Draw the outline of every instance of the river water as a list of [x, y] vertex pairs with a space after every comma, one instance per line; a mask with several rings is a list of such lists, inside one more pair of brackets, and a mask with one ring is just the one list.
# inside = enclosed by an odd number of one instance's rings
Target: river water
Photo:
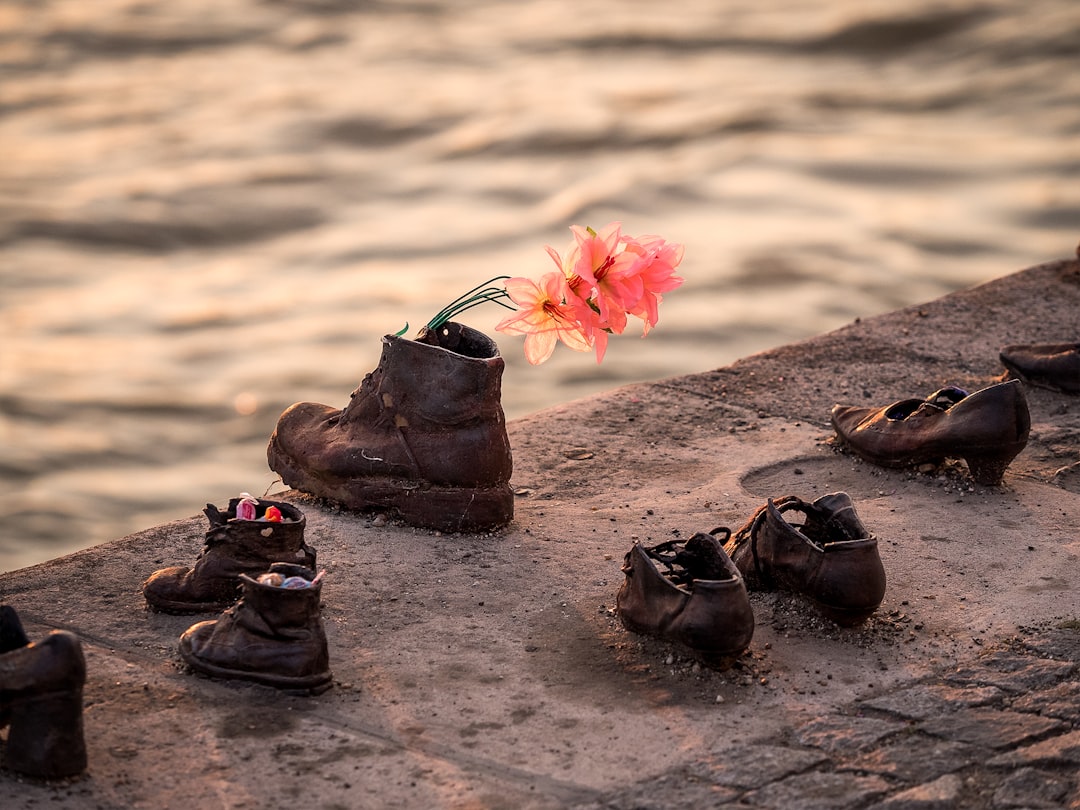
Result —
[[[381, 334], [418, 326], [462, 291], [497, 274], [537, 275], [550, 269], [544, 246], [565, 247], [571, 226], [622, 221], [630, 234], [654, 233], [685, 244], [684, 287], [667, 296], [654, 332], [613, 338], [604, 363], [564, 350], [540, 368], [524, 363], [520, 338], [498, 337], [505, 357], [504, 408], [510, 418], [630, 382], [698, 371], [1072, 253], [1080, 233], [1080, 6], [1071, 0], [760, 2], [756, 0], [568, 0], [353, 2], [342, 0], [6, 0], [0, 4], [0, 458], [5, 507], [0, 529], [0, 570], [11, 570], [199, 511], [205, 503], [274, 486], [263, 449], [277, 415], [294, 400], [340, 405], [379, 358]], [[490, 334], [502, 311], [490, 306], [462, 319]]]

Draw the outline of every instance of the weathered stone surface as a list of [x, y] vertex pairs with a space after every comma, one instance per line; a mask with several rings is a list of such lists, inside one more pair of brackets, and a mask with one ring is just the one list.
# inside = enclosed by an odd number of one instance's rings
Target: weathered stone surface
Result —
[[843, 810], [861, 806], [886, 792], [890, 788], [886, 781], [876, 776], [860, 776], [844, 773], [813, 772], [788, 778], [768, 785], [749, 794], [747, 798], [751, 803], [766, 808], [775, 808], [779, 810]]
[[966, 743], [940, 739], [917, 734], [903, 737], [838, 764], [838, 769], [863, 771], [891, 777], [908, 783], [933, 778], [963, 768], [971, 763], [985, 760], [986, 749]]
[[989, 765], [995, 767], [1012, 767], [1024, 765], [1080, 765], [1080, 730], [1075, 730], [1016, 750], [997, 755], [988, 761]]
[[1011, 708], [1018, 711], [1030, 712], [1061, 719], [1070, 719], [1080, 717], [1080, 682], [1074, 681], [1067, 681], [1050, 688], [1019, 697], [1012, 702]]
[[954, 808], [964, 786], [960, 777], [954, 774], [946, 774], [930, 782], [920, 784], [889, 797], [889, 798], [872, 806], [872, 810], [950, 810]]
[[979, 686], [959, 687], [940, 684], [919, 684], [914, 686], [865, 701], [861, 705], [902, 717], [919, 720], [937, 717], [943, 713], [955, 711], [960, 708], [990, 704], [1000, 699], [1006, 694], [995, 686]]
[[575, 810], [621, 810], [628, 807], [637, 810], [667, 810], [673, 807], [717, 807], [737, 800], [743, 794], [742, 790], [715, 784], [686, 768], [679, 768], [660, 776], [629, 785], [622, 789], [608, 793], [594, 800], [575, 806]]
[[907, 728], [907, 723], [868, 717], [836, 715], [818, 718], [799, 728], [796, 733], [796, 739], [804, 746], [820, 748], [831, 753], [848, 753], [858, 751]]
[[1025, 646], [1045, 658], [1051, 658], [1080, 664], [1080, 627], [1074, 618], [1071, 622], [1067, 622], [1060, 626], [1041, 632], [1037, 635], [1024, 640]]
[[1072, 781], [1064, 777], [1029, 768], [1022, 768], [1003, 779], [993, 796], [993, 807], [999, 808], [1060, 808], [1062, 800], [1072, 787]]
[[1019, 693], [1049, 687], [1076, 672], [1076, 664], [1072, 662], [1037, 658], [1019, 654], [1010, 650], [1003, 650], [994, 652], [969, 665], [960, 667], [946, 678], [949, 682], [991, 685], [996, 686], [1008, 692]]
[[706, 763], [699, 763], [698, 767], [712, 782], [721, 785], [753, 789], [792, 774], [800, 773], [828, 761], [828, 757], [820, 751], [771, 745], [749, 745], [730, 752], [725, 752]]
[[993, 748], [1002, 748], [1014, 745], [1063, 727], [1060, 721], [1022, 713], [983, 708], [969, 708], [960, 710], [953, 715], [922, 721], [919, 727], [926, 733], [945, 738]]

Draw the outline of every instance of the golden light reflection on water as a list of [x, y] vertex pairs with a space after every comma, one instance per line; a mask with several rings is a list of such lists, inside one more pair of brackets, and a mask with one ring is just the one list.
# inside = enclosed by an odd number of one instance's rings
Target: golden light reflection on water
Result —
[[[447, 301], [487, 277], [546, 272], [545, 244], [564, 247], [569, 223], [600, 225], [619, 218], [630, 233], [652, 232], [686, 244], [685, 285], [665, 300], [659, 327], [644, 342], [629, 333], [613, 341], [604, 365], [563, 350], [540, 369], [525, 364], [519, 339], [498, 339], [507, 363], [503, 404], [510, 418], [628, 382], [707, 370], [746, 355], [1073, 252], [1080, 218], [1075, 178], [1080, 161], [1080, 75], [1069, 43], [1080, 37], [1080, 9], [1069, 1], [815, 4], [549, 2], [305, 7], [252, 2], [175, 4], [68, 1], [0, 9], [14, 37], [0, 43], [0, 152], [0, 442], [9, 516], [0, 529], [0, 570], [25, 565], [196, 511], [206, 502], [274, 486], [263, 449], [278, 412], [297, 399], [340, 405], [379, 358], [381, 334], [421, 325]], [[491, 334], [500, 310], [470, 311], [467, 322]]]

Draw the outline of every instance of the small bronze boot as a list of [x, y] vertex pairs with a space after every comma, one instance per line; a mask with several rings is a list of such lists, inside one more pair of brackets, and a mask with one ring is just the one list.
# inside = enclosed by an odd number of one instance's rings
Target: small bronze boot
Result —
[[326, 637], [320, 614], [321, 583], [311, 570], [301, 566], [278, 563], [256, 579], [241, 573], [243, 597], [218, 619], [195, 624], [180, 636], [179, 647], [180, 655], [192, 669], [212, 677], [247, 680], [298, 693], [319, 694], [332, 686]]
[[53, 631], [39, 642], [18, 642], [26, 639], [14, 610], [5, 605], [0, 621], [0, 726], [9, 726], [3, 761], [6, 768], [25, 775], [48, 779], [74, 776], [86, 769], [87, 759], [83, 730], [82, 697], [86, 673], [85, 660], [78, 637], [66, 631]]
[[[724, 550], [722, 541], [714, 535], [723, 531], [725, 541], [730, 533], [725, 527], [708, 534], [698, 532], [685, 542], [671, 541], [647, 548], [636, 543], [625, 556], [622, 568], [625, 578], [617, 594], [617, 612], [625, 628], [679, 645], [708, 666], [723, 669], [749, 645], [754, 631], [754, 618], [743, 578]], [[665, 567], [662, 573], [657, 562]]]
[[[751, 590], [785, 589], [809, 597], [824, 615], [842, 626], [854, 626], [866, 620], [880, 605], [886, 589], [886, 575], [879, 555], [877, 540], [871, 536], [857, 515], [850, 497], [841, 492], [825, 495], [809, 504], [795, 496], [787, 496], [774, 501], [770, 498], [729, 541], [726, 549]], [[788, 514], [803, 515], [802, 524], [789, 522]]]
[[268, 447], [268, 464], [288, 486], [357, 510], [376, 509], [392, 512], [410, 525], [447, 531], [486, 531], [509, 523], [513, 516], [513, 496], [509, 486], [513, 462], [501, 404], [501, 381], [504, 365], [496, 344], [483, 333], [450, 321], [434, 331], [424, 328], [416, 340], [385, 335], [380, 365], [365, 378], [343, 410], [308, 402], [294, 404], [281, 415]]
[[[273, 562], [287, 562], [314, 568], [317, 553], [304, 542], [305, 516], [296, 506], [285, 502], [255, 499], [255, 519], [249, 520], [237, 518], [238, 507], [245, 498], [230, 499], [227, 511], [223, 512], [210, 503], [204, 511], [210, 523], [203, 549], [193, 567], [175, 566], [156, 571], [143, 585], [143, 593], [149, 605], [156, 610], [173, 613], [216, 612], [228, 607], [238, 598], [239, 583], [237, 577], [242, 573], [252, 575], [264, 572]], [[275, 510], [280, 514], [280, 521], [266, 520], [266, 514]]]

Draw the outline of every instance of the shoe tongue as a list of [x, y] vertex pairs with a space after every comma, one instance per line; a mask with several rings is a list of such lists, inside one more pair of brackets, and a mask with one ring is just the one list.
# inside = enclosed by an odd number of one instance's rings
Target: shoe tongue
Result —
[[970, 394], [959, 387], [947, 386], [936, 391], [924, 400], [914, 399], [901, 400], [890, 407], [886, 412], [886, 418], [893, 420], [904, 420], [921, 411], [940, 411], [947, 410], [958, 403]]
[[805, 512], [807, 518], [802, 532], [820, 545], [844, 541], [864, 539], [868, 536], [855, 511], [850, 497], [844, 491], [825, 495], [814, 501]]
[[724, 564], [722, 553], [716, 540], [712, 536], [702, 533], [697, 533], [687, 541], [684, 548], [676, 555], [675, 563], [683, 566], [692, 579], [713, 580], [729, 579], [731, 575]]
[[939, 407], [946, 410], [959, 402], [969, 396], [968, 392], [957, 387], [949, 386], [940, 389], [932, 394], [926, 399], [926, 403]]

